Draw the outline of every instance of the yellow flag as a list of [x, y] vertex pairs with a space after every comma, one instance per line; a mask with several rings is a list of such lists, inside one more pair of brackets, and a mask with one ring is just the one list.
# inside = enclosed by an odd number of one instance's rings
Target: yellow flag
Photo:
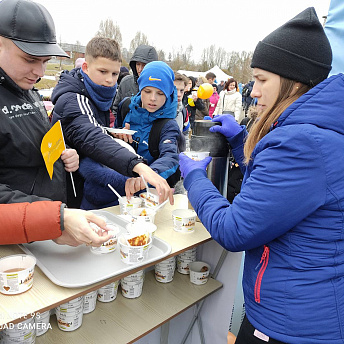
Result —
[[58, 160], [62, 153], [65, 149], [65, 145], [61, 125], [59, 120], [52, 127], [46, 134], [43, 138], [41, 145], [41, 152], [43, 156], [47, 170], [51, 180], [53, 175], [53, 166], [57, 159]]

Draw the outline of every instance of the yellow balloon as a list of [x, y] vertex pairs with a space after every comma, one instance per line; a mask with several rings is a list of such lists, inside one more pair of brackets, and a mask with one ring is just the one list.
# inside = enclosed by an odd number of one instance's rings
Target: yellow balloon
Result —
[[194, 102], [192, 97], [189, 97], [188, 100], [188, 104], [193, 107], [195, 106]]
[[198, 98], [202, 99], [206, 99], [210, 98], [213, 93], [214, 92], [213, 87], [210, 83], [204, 83], [199, 86], [197, 93]]

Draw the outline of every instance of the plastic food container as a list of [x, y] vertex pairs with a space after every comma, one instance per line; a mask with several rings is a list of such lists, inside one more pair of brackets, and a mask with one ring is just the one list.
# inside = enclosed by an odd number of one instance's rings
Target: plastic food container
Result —
[[119, 281], [116, 281], [98, 289], [97, 299], [101, 302], [110, 302], [115, 300], [117, 296]]
[[49, 310], [47, 311], [36, 315], [35, 319], [36, 329], [36, 336], [40, 336], [44, 334], [48, 331], [49, 327], [50, 316], [50, 312]]
[[167, 283], [172, 281], [174, 276], [175, 268], [167, 268], [163, 266], [159, 265], [156, 265], [155, 268], [155, 280], [161, 283]]
[[94, 253], [99, 254], [104, 254], [113, 252], [116, 250], [118, 238], [118, 235], [120, 231], [118, 227], [116, 225], [112, 224], [107, 224], [107, 228], [109, 228], [108, 234], [112, 235], [112, 236], [109, 240], [105, 242], [99, 247], [91, 247], [91, 251]]
[[123, 215], [127, 215], [131, 210], [136, 208], [141, 207], [142, 203], [142, 199], [140, 197], [134, 196], [129, 200], [125, 197], [124, 197], [121, 199], [119, 199], [120, 210], [120, 214]]
[[208, 151], [206, 152], [190, 151], [189, 152], [185, 151], [183, 153], [193, 160], [198, 161], [202, 160], [207, 157], [208, 157], [210, 152]]
[[144, 202], [145, 206], [148, 208], [154, 208], [158, 206], [159, 204], [159, 196], [157, 190], [153, 188], [149, 188], [149, 192], [145, 193]]
[[13, 255], [5, 257], [0, 260], [0, 292], [4, 294], [11, 295], [23, 293], [31, 288], [33, 284], [34, 269], [36, 262], [36, 258], [30, 255], [21, 254], [17, 255]]
[[0, 339], [1, 343], [5, 344], [9, 343], [28, 344], [34, 344], [36, 336], [35, 323], [35, 318], [33, 317], [17, 324], [13, 324], [12, 328], [5, 329], [0, 332]]
[[144, 270], [141, 270], [137, 272], [127, 276], [122, 279], [122, 281], [131, 282], [140, 282], [144, 280], [145, 274]]
[[147, 259], [148, 255], [149, 248], [151, 247], [152, 243], [152, 238], [150, 237], [147, 244], [142, 246], [132, 246], [126, 243], [126, 241], [123, 235], [121, 235], [118, 240], [120, 251], [120, 255], [122, 262], [126, 263], [127, 264], [133, 264], [141, 262], [146, 259]]
[[97, 296], [98, 291], [96, 290], [86, 294], [84, 297], [84, 302], [83, 313], [86, 314], [90, 313], [95, 310], [96, 306]]
[[173, 224], [173, 229], [178, 232], [185, 233], [191, 233], [193, 232], [195, 228], [196, 220], [197, 215], [195, 211], [191, 209], [177, 209], [172, 212]]
[[157, 229], [157, 226], [153, 223], [149, 222], [143, 223], [139, 222], [135, 222], [133, 223], [129, 223], [126, 227], [126, 229], [129, 234], [133, 234], [134, 233], [138, 230], [144, 231], [148, 233], [150, 237], [152, 237], [154, 236]]
[[121, 282], [121, 287], [122, 295], [127, 298], [135, 298], [139, 297], [142, 293], [143, 285], [143, 280], [139, 281], [128, 282], [128, 281], [122, 279]]
[[82, 324], [83, 317], [84, 299], [84, 295], [77, 298], [61, 305], [55, 308], [55, 312], [58, 326], [60, 330], [68, 332], [73, 331], [80, 327]]
[[155, 210], [152, 209], [139, 207], [130, 211], [129, 214], [132, 218], [132, 222], [149, 222], [154, 223], [156, 213]]
[[190, 280], [193, 284], [200, 285], [204, 284], [208, 281], [208, 277], [210, 272], [210, 267], [207, 263], [199, 261], [197, 261], [189, 263], [190, 276]]

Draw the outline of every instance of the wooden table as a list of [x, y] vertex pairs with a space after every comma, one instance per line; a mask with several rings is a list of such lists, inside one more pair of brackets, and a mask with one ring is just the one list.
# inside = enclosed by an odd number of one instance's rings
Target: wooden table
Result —
[[[197, 286], [190, 283], [188, 275], [181, 275], [176, 271], [172, 282], [165, 284], [157, 282], [154, 277], [154, 271], [149, 271], [146, 275], [142, 295], [136, 299], [127, 299], [118, 293], [115, 301], [108, 303], [97, 302], [96, 310], [89, 314], [85, 314], [83, 318], [83, 324], [78, 330], [66, 333], [57, 328], [55, 316], [50, 318], [53, 328], [41, 337], [37, 337], [36, 343], [97, 343], [101, 337], [101, 342], [122, 343], [131, 343], [153, 330], [222, 287], [222, 283], [210, 278], [205, 285]], [[135, 268], [125, 273], [86, 287], [69, 289], [55, 285], [36, 266], [33, 286], [29, 291], [19, 295], [11, 296], [0, 294], [0, 325], [22, 321], [24, 316], [45, 311], [112, 282], [120, 279], [125, 276], [153, 265], [158, 261]], [[155, 223], [158, 228], [155, 235], [169, 243], [172, 247], [172, 252], [161, 261], [211, 240], [210, 235], [199, 221], [193, 233], [179, 233], [174, 231], [171, 213], [174, 209], [187, 208], [187, 199], [185, 195], [174, 195], [175, 203], [172, 207], [169, 203], [156, 214]], [[15, 245], [0, 247], [0, 257], [22, 253], [21, 249]], [[104, 209], [115, 214], [119, 214], [119, 206]]]

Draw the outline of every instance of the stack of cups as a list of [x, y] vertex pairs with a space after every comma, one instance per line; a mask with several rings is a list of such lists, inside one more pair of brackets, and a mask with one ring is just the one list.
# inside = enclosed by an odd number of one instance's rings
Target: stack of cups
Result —
[[189, 274], [189, 263], [196, 261], [197, 252], [197, 248], [196, 247], [194, 248], [189, 250], [182, 253], [177, 256], [177, 271], [182, 274]]
[[86, 294], [84, 297], [84, 305], [83, 314], [86, 314], [90, 313], [95, 310], [96, 306], [97, 296], [97, 290], [96, 290]]
[[163, 283], [167, 283], [172, 281], [174, 275], [176, 263], [176, 256], [169, 258], [155, 265], [155, 277], [156, 281]]
[[39, 314], [37, 313], [35, 318], [36, 330], [36, 336], [40, 336], [44, 334], [48, 331], [49, 327], [50, 315], [50, 310], [47, 311]]
[[121, 280], [121, 285], [122, 295], [127, 298], [135, 298], [139, 297], [142, 293], [144, 278], [145, 277], [144, 270], [142, 270], [135, 273], [125, 277]]
[[36, 336], [35, 323], [35, 318], [33, 317], [22, 322], [14, 325], [10, 328], [4, 329], [0, 334], [3, 337], [0, 337], [1, 343], [8, 344], [16, 343], [25, 344], [34, 344]]
[[67, 331], [74, 331], [82, 325], [83, 314], [84, 300], [84, 296], [80, 296], [80, 297], [56, 307], [55, 310], [57, 321], [58, 326], [60, 330]]
[[98, 289], [97, 297], [98, 301], [103, 302], [110, 302], [115, 300], [117, 296], [117, 292], [119, 283], [119, 280], [116, 281], [111, 283], [105, 286]]

